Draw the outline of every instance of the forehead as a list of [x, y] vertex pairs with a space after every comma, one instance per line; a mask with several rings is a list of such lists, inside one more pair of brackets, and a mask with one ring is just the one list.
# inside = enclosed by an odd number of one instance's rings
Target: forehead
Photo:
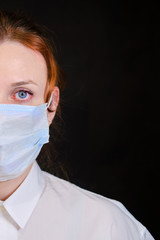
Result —
[[43, 81], [47, 79], [47, 68], [46, 63], [44, 58], [40, 53], [29, 48], [16, 41], [5, 41], [1, 43], [0, 44], [0, 81], [4, 76], [8, 79], [14, 79], [14, 77], [20, 78], [21, 80], [25, 78], [30, 78], [39, 81]]

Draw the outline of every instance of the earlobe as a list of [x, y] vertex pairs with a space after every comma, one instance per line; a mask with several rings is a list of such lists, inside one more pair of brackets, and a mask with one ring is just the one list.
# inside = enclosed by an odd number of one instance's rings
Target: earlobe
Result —
[[55, 86], [52, 92], [53, 95], [52, 100], [48, 109], [48, 113], [47, 111], [49, 125], [51, 124], [53, 120], [56, 113], [56, 110], [59, 103], [59, 88], [56, 86]]

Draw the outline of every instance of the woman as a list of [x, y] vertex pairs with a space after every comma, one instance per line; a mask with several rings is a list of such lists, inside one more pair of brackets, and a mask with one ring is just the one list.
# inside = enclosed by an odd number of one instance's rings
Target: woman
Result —
[[86, 240], [90, 239], [95, 240], [152, 240], [153, 238], [146, 228], [131, 215], [121, 203], [82, 189], [68, 182], [46, 172], [41, 170], [36, 161], [37, 156], [38, 156], [43, 145], [49, 141], [49, 127], [53, 120], [59, 104], [59, 89], [60, 85], [59, 68], [54, 56], [48, 39], [39, 26], [34, 24], [29, 20], [23, 18], [22, 16], [11, 13], [1, 12], [0, 15], [0, 122], [0, 239], [25, 240], [31, 239], [46, 240]]

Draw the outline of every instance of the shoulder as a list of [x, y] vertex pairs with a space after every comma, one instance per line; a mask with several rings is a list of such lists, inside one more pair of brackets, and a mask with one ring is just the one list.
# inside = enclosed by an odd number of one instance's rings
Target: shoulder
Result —
[[[140, 222], [138, 222], [120, 202], [107, 198], [95, 193], [88, 191], [77, 186], [69, 182], [62, 179], [56, 177], [46, 172], [43, 172], [45, 179], [46, 183], [46, 187], [44, 193], [44, 197], [46, 197], [47, 201], [54, 202], [60, 210], [60, 212], [64, 212], [65, 216], [68, 213], [67, 218], [74, 218], [78, 222], [79, 226], [83, 224], [91, 227], [93, 229], [99, 229], [99, 232], [107, 234], [112, 234], [113, 239], [137, 239], [145, 239], [146, 229]], [[147, 239], [152, 239], [151, 237]]]

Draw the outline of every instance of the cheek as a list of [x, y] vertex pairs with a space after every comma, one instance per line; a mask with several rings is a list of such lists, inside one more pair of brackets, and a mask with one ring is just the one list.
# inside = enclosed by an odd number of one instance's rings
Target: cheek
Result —
[[46, 102], [44, 96], [45, 88], [42, 87], [38, 90], [40, 91], [37, 91], [36, 96], [36, 100], [40, 103], [38, 104], [42, 104]]

